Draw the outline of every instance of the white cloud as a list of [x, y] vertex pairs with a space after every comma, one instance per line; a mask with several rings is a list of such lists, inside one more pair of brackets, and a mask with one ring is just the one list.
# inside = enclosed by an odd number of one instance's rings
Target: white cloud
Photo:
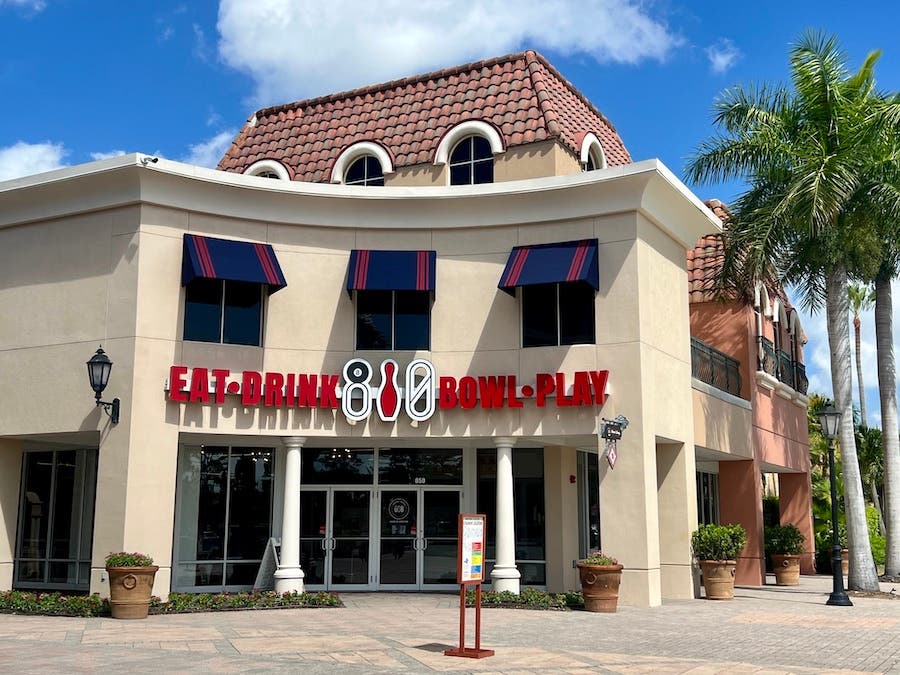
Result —
[[206, 40], [205, 33], [200, 25], [193, 22], [192, 27], [194, 35], [194, 44], [192, 52], [195, 57], [201, 61], [205, 62], [209, 62], [210, 58], [210, 50]]
[[0, 0], [0, 7], [5, 5], [15, 7], [22, 8], [36, 12], [42, 11], [46, 6], [45, 0]]
[[735, 46], [731, 40], [727, 39], [721, 39], [716, 43], [707, 47], [705, 52], [709, 61], [712, 72], [719, 74], [724, 73], [732, 67], [741, 56], [741, 52]]
[[207, 167], [214, 168], [229, 146], [236, 133], [234, 130], [227, 130], [217, 134], [208, 140], [191, 146], [189, 148], [188, 154], [180, 160], [186, 163]]
[[90, 153], [90, 157], [95, 161], [100, 160], [107, 159], [119, 156], [126, 154], [125, 150], [112, 150], [108, 152], [94, 152]]
[[385, 0], [365, 3], [356, 0], [298, 3], [291, 0], [221, 0], [217, 25], [220, 35], [219, 52], [225, 63], [250, 75], [256, 82], [258, 103], [278, 103], [384, 81], [472, 60], [496, 56], [527, 47], [552, 50], [567, 55], [583, 55], [599, 61], [632, 64], [648, 59], [663, 61], [682, 40], [668, 29], [663, 20], [648, 13], [647, 4], [638, 0], [472, 0], [462, 3], [449, 0]]
[[50, 142], [32, 144], [20, 141], [11, 146], [0, 148], [0, 180], [6, 180], [57, 169], [63, 166], [62, 159], [68, 153], [63, 145]]

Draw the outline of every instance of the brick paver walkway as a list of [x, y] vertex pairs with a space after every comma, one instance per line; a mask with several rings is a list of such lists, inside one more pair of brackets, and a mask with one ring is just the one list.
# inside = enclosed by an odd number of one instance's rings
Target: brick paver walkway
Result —
[[496, 649], [496, 657], [478, 660], [445, 657], [442, 652], [457, 641], [458, 597], [432, 594], [344, 594], [344, 609], [277, 610], [154, 616], [145, 621], [35, 617], [0, 615], [0, 673], [24, 673], [116, 671], [126, 673], [203, 671], [228, 672], [369, 672], [584, 673], [900, 673], [900, 600], [854, 598], [854, 608], [828, 607], [823, 605], [830, 587], [827, 578], [803, 578], [800, 588], [738, 588], [734, 602], [674, 601], [653, 609], [620, 608], [615, 614], [484, 609], [483, 646]]

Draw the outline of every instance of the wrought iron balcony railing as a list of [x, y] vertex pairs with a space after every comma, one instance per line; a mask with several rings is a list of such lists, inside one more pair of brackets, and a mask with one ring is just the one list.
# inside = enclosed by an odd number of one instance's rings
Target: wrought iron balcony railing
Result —
[[698, 339], [691, 337], [691, 348], [692, 374], [694, 378], [735, 396], [740, 396], [741, 384], [739, 361], [710, 346]]
[[766, 373], [774, 377], [777, 370], [777, 359], [773, 342], [761, 336], [757, 338], [759, 343], [758, 366], [758, 370]]
[[806, 373], [805, 364], [796, 361], [793, 363], [795, 371], [795, 390], [804, 395], [808, 394], [808, 387], [809, 385]]
[[778, 366], [777, 371], [777, 379], [781, 382], [795, 389], [794, 376], [795, 372], [794, 363], [788, 353], [782, 350], [778, 350], [777, 355]]
[[808, 390], [808, 381], [804, 364], [793, 360], [789, 354], [782, 350], [775, 350], [773, 342], [765, 337], [758, 337], [759, 351], [757, 371], [764, 372], [801, 394], [806, 395]]

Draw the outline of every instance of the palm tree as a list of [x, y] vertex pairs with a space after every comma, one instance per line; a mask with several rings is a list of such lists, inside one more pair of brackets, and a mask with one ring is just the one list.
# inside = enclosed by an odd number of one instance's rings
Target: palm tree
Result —
[[[897, 274], [897, 260], [885, 260], [875, 280], [875, 319], [877, 362], [880, 400], [882, 420], [884, 492], [883, 528], [886, 532], [885, 574], [895, 576], [900, 575], [900, 427], [898, 427], [897, 384], [892, 324], [892, 280]], [[900, 247], [894, 247], [896, 252]]]
[[853, 314], [853, 323], [855, 334], [855, 356], [860, 407], [860, 425], [864, 427], [868, 426], [867, 422], [865, 392], [861, 356], [861, 321], [859, 315], [861, 311], [867, 311], [873, 307], [875, 300], [874, 290], [870, 286], [858, 283], [851, 283], [848, 289], [850, 307]]
[[753, 281], [774, 275], [781, 283], [798, 285], [806, 306], [815, 311], [825, 304], [834, 403], [842, 415], [839, 436], [842, 457], [846, 518], [851, 558], [849, 588], [878, 591], [878, 580], [870, 546], [865, 515], [865, 501], [854, 439], [847, 288], [850, 273], [863, 278], [872, 276], [882, 253], [882, 237], [872, 232], [870, 214], [879, 213], [888, 222], [900, 222], [900, 158], [893, 154], [876, 164], [872, 148], [882, 148], [900, 129], [900, 102], [877, 95], [874, 86], [874, 68], [880, 53], [870, 53], [857, 72], [851, 73], [835, 38], [808, 32], [790, 51], [791, 88], [766, 86], [746, 89], [738, 86], [725, 91], [715, 104], [715, 123], [723, 131], [702, 143], [687, 165], [687, 178], [700, 183], [744, 178], [749, 186], [734, 205], [735, 217], [726, 230], [722, 288], [752, 288]]

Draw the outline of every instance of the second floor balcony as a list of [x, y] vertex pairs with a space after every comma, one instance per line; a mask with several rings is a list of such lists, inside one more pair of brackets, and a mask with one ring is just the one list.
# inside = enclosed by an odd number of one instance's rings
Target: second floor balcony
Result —
[[776, 382], [805, 397], [808, 391], [808, 381], [804, 364], [791, 358], [791, 355], [783, 350], [776, 350], [772, 341], [764, 337], [758, 337], [758, 356], [757, 373], [764, 376], [756, 379], [762, 383], [767, 379]]
[[740, 396], [741, 390], [740, 362], [698, 339], [691, 337], [691, 346], [692, 377], [735, 396]]

